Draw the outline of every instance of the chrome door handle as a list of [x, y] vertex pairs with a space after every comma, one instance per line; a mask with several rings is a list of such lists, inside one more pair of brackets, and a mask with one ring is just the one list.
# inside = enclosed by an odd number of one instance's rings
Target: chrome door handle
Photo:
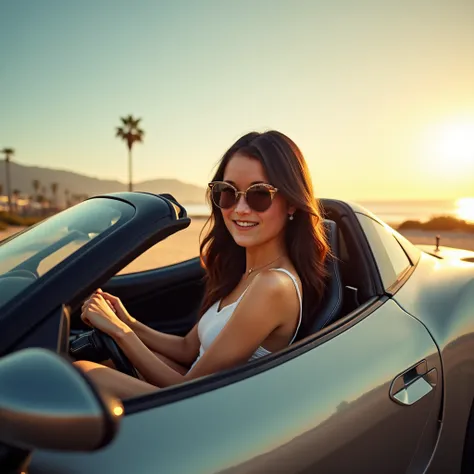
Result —
[[437, 369], [435, 368], [428, 371], [426, 361], [423, 360], [395, 378], [390, 387], [390, 397], [395, 403], [407, 406], [409, 406], [420, 400], [433, 390], [437, 383]]

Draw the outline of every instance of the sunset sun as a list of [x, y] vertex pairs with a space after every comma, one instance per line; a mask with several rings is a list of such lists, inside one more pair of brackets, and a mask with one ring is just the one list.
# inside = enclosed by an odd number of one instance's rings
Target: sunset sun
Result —
[[467, 198], [463, 198], [459, 199], [456, 203], [457, 207], [456, 212], [459, 217], [460, 218], [467, 221], [474, 222], [474, 197], [469, 197]]
[[425, 170], [429, 170], [438, 178], [444, 177], [448, 179], [455, 179], [462, 176], [466, 177], [470, 173], [474, 172], [474, 118], [453, 119], [449, 121], [432, 126], [425, 131], [422, 143], [422, 153]]
[[472, 164], [474, 161], [474, 121], [469, 123], [453, 123], [445, 125], [439, 129], [439, 134], [435, 143], [436, 149], [441, 159], [446, 161], [451, 164], [460, 166]]

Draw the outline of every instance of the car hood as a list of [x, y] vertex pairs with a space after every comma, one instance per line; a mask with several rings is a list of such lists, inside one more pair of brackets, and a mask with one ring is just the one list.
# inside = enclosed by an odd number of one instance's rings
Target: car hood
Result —
[[446, 260], [458, 260], [474, 264], [474, 252], [469, 250], [450, 247], [440, 246], [437, 248], [432, 245], [417, 245], [418, 248], [424, 252], [429, 254], [435, 257]]

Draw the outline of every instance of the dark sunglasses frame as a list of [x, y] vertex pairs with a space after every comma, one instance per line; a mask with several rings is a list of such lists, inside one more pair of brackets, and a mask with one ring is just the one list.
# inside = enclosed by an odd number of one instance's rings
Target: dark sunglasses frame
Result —
[[[278, 189], [271, 185], [266, 183], [256, 183], [250, 186], [244, 191], [240, 191], [231, 184], [227, 182], [223, 181], [216, 181], [208, 183], [208, 186], [210, 190], [212, 202], [220, 209], [229, 209], [235, 206], [239, 201], [240, 195], [244, 196], [246, 202], [249, 207], [256, 212], [264, 212], [270, 208], [272, 204], [275, 195], [278, 191]], [[233, 190], [235, 194], [235, 203], [228, 207], [222, 207], [214, 201], [213, 189], [216, 184], [221, 184], [226, 186]], [[258, 210], [253, 207], [249, 202], [247, 198], [247, 193], [255, 188], [262, 188], [262, 187], [266, 189], [269, 193], [270, 197], [270, 204], [263, 210]]]

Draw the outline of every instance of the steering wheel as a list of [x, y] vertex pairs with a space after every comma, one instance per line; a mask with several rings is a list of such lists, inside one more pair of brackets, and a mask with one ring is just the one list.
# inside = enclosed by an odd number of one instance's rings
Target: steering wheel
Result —
[[103, 349], [107, 352], [115, 366], [117, 370], [121, 372], [136, 378], [139, 378], [136, 370], [124, 353], [113, 338], [107, 334], [96, 328], [92, 331], [91, 339], [98, 339]]
[[95, 362], [99, 362], [104, 360], [110, 358], [118, 371], [139, 379], [137, 371], [125, 355], [114, 339], [105, 333], [97, 329], [93, 329], [82, 334], [70, 342], [69, 351], [70, 355], [76, 360], [90, 360]]

